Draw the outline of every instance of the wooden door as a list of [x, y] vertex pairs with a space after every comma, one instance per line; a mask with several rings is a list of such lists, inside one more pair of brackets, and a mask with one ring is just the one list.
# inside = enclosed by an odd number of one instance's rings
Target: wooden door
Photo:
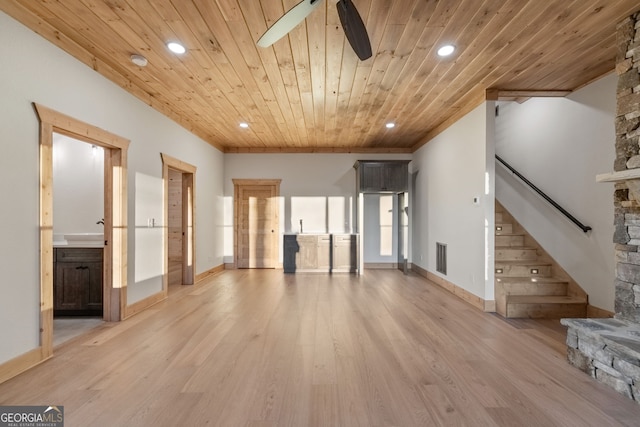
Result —
[[163, 274], [163, 292], [167, 293], [169, 285], [193, 285], [195, 277], [195, 219], [194, 215], [195, 209], [195, 177], [197, 168], [190, 164], [162, 153], [161, 154], [163, 165], [164, 199], [163, 221], [166, 226], [166, 231], [164, 235], [164, 250], [166, 262]]
[[278, 260], [278, 238], [279, 210], [278, 201], [280, 180], [233, 180], [234, 184], [235, 208], [235, 255], [237, 268], [275, 268]]
[[183, 284], [183, 219], [182, 172], [169, 168], [168, 173], [168, 219], [167, 223], [168, 245], [168, 286]]

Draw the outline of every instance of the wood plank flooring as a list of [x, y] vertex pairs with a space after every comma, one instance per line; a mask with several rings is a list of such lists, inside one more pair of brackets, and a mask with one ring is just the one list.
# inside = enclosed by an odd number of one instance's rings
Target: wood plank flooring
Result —
[[105, 324], [56, 348], [54, 358], [0, 386], [0, 405], [64, 405], [66, 426], [453, 426], [640, 426], [640, 406], [570, 366], [565, 360], [564, 329], [557, 321], [507, 320], [478, 310], [418, 276], [387, 270], [367, 270], [364, 276], [311, 274], [284, 275], [281, 270], [230, 270], [210, 278], [200, 284], [171, 292], [169, 299], [119, 324]]

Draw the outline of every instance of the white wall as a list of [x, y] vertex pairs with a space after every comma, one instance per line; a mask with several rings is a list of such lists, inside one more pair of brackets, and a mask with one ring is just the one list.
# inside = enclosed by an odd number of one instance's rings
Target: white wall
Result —
[[[233, 263], [233, 194], [234, 190], [232, 179], [282, 179], [280, 190], [281, 197], [280, 232], [299, 232], [299, 219], [302, 219], [304, 232], [341, 233], [355, 232], [355, 211], [356, 207], [355, 170], [353, 166], [357, 160], [396, 159], [411, 159], [411, 154], [229, 154], [224, 155], [225, 231], [225, 262]], [[396, 262], [398, 257], [373, 257], [374, 249], [370, 249], [368, 245], [379, 246], [379, 236], [361, 236], [364, 247], [364, 262]], [[374, 224], [379, 213], [365, 208], [365, 224]], [[282, 245], [280, 245], [280, 262], [282, 259]], [[367, 196], [367, 200], [375, 202], [374, 198]]]
[[104, 150], [100, 147], [93, 148], [92, 145], [54, 132], [53, 143], [53, 236], [71, 233], [103, 233], [104, 229], [103, 225], [96, 223], [104, 217]]
[[[493, 102], [486, 102], [481, 105], [415, 152], [411, 168], [413, 176], [413, 215], [412, 228], [413, 240], [412, 263], [486, 300], [493, 300], [493, 268], [485, 269], [488, 262], [492, 267], [493, 239], [488, 230], [493, 230], [493, 165], [486, 160], [493, 157], [492, 126]], [[436, 272], [436, 242], [447, 244], [447, 276]], [[478, 197], [478, 204], [474, 204], [474, 197]], [[486, 186], [487, 172], [489, 181]]]
[[363, 255], [365, 263], [397, 263], [398, 259], [398, 240], [397, 231], [398, 211], [397, 207], [398, 199], [397, 195], [393, 194], [364, 194], [364, 215], [363, 233], [365, 241]]
[[39, 164], [38, 143], [39, 123], [31, 103], [38, 103], [131, 140], [128, 162], [129, 253], [128, 302], [132, 303], [161, 290], [162, 257], [162, 228], [147, 229], [147, 218], [155, 218], [158, 226], [162, 225], [162, 171], [160, 151], [196, 166], [196, 274], [223, 263], [223, 186], [223, 154], [23, 26], [0, 11], [0, 58], [0, 129], [2, 152], [0, 159], [0, 198], [3, 205], [0, 246], [0, 343], [0, 364], [39, 346]]
[[612, 73], [563, 99], [547, 98], [532, 99], [522, 104], [510, 103], [500, 105], [500, 113], [496, 120], [496, 153], [583, 223], [594, 229], [586, 234], [501, 166], [496, 166], [496, 197], [533, 236], [587, 292], [592, 305], [613, 311], [614, 291], [613, 198], [613, 184], [596, 184], [595, 175], [612, 171], [615, 156], [614, 131], [616, 76]]

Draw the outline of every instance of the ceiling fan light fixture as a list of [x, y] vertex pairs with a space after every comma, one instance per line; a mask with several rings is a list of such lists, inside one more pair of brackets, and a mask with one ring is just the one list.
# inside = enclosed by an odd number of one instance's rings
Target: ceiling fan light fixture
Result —
[[452, 44], [448, 44], [442, 46], [438, 49], [437, 54], [442, 57], [450, 56], [455, 50], [455, 46], [451, 45]]
[[[338, 0], [336, 6], [340, 21], [346, 37], [349, 43], [360, 60], [366, 60], [372, 56], [372, 52], [369, 37], [363, 21], [351, 0]], [[270, 46], [290, 32], [321, 4], [323, 0], [302, 0], [297, 5], [290, 9], [273, 24], [266, 31], [257, 42], [257, 46], [265, 48]]]
[[136, 65], [140, 67], [144, 67], [148, 64], [148, 60], [143, 56], [139, 54], [132, 54], [130, 57], [131, 62]]
[[353, 4], [351, 0], [339, 0], [336, 4], [336, 6], [343, 30], [348, 41], [354, 51], [360, 60], [364, 61], [372, 56], [372, 51], [370, 41], [364, 22]]
[[174, 53], [179, 54], [183, 54], [186, 52], [186, 48], [181, 44], [177, 42], [168, 42], [167, 45], [168, 49]]

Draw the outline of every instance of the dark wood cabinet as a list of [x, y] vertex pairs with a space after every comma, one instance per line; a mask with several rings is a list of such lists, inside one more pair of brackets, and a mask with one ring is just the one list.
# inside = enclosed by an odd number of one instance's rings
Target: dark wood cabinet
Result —
[[67, 315], [103, 315], [103, 248], [55, 248], [54, 253], [54, 315], [62, 316]]
[[408, 160], [378, 161], [360, 160], [355, 163], [354, 167], [357, 171], [357, 175], [356, 179], [358, 192], [369, 193], [391, 192], [396, 193], [408, 191]]
[[300, 246], [297, 241], [296, 235], [289, 234], [285, 234], [283, 238], [283, 268], [285, 273], [295, 273], [297, 267], [296, 262], [296, 256], [300, 249]]

